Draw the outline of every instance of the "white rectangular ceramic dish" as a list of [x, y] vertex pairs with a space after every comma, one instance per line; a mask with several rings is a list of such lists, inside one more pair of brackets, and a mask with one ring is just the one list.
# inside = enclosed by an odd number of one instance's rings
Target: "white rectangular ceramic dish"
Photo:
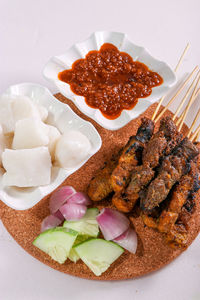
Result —
[[36, 84], [28, 83], [23, 83], [9, 87], [5, 94], [10, 95], [24, 95], [30, 97], [34, 103], [40, 104], [47, 108], [49, 113], [48, 119], [48, 123], [57, 127], [62, 134], [67, 129], [72, 129], [77, 130], [84, 134], [90, 141], [92, 146], [90, 153], [87, 158], [74, 168], [69, 170], [53, 167], [52, 172], [51, 184], [35, 188], [20, 188], [3, 186], [2, 181], [2, 176], [0, 176], [0, 199], [7, 205], [18, 210], [24, 210], [32, 207], [40, 201], [44, 197], [50, 193], [56, 188], [71, 174], [77, 170], [92, 156], [100, 149], [102, 143], [101, 138], [97, 131], [91, 123], [84, 120], [75, 114], [69, 106], [57, 100], [50, 92], [47, 88]]
[[[61, 93], [68, 98], [73, 101], [76, 106], [86, 115], [93, 119], [103, 127], [110, 130], [116, 130], [122, 127], [145, 111], [151, 104], [155, 102], [165, 94], [171, 86], [175, 84], [176, 80], [176, 76], [170, 67], [164, 62], [160, 61], [149, 54], [145, 48], [136, 45], [130, 41], [126, 34], [123, 33], [104, 31], [94, 33], [86, 40], [80, 43], [75, 44], [64, 53], [64, 54], [52, 57], [45, 66], [43, 72], [45, 78], [54, 83]], [[150, 96], [138, 101], [137, 105], [131, 110], [123, 110], [121, 114], [117, 119], [111, 120], [104, 117], [98, 109], [90, 108], [85, 102], [84, 97], [78, 96], [71, 91], [69, 84], [63, 82], [58, 79], [58, 73], [66, 69], [70, 69], [72, 65], [77, 59], [84, 58], [89, 51], [94, 50], [99, 50], [104, 43], [112, 43], [121, 51], [128, 53], [132, 58], [145, 64], [152, 70], [161, 75], [164, 81], [163, 84], [157, 87], [153, 88]]]

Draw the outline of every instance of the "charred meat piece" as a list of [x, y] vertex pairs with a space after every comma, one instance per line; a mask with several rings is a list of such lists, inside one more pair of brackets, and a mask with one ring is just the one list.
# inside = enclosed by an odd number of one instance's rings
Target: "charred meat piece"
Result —
[[179, 184], [176, 186], [172, 194], [168, 209], [163, 211], [160, 216], [158, 225], [158, 229], [160, 232], [164, 232], [166, 233], [170, 231], [177, 220], [183, 206], [187, 201], [189, 194], [195, 190], [196, 190], [196, 186], [199, 176], [199, 171], [197, 166], [193, 161], [191, 164], [191, 169], [189, 173], [181, 177]]
[[[170, 196], [167, 200], [163, 201], [160, 206], [155, 209], [160, 209], [163, 205], [165, 208], [160, 210], [162, 211], [159, 217], [154, 215], [154, 213], [149, 215], [148, 212], [144, 212], [141, 214], [144, 224], [149, 227], [157, 230], [163, 233], [166, 241], [169, 246], [175, 248], [184, 248], [187, 244], [187, 237], [188, 223], [191, 217], [195, 210], [196, 202], [197, 201], [196, 197], [198, 197], [197, 192], [200, 188], [200, 155], [198, 155], [197, 159], [195, 158], [191, 163], [191, 168], [189, 173], [182, 176], [179, 182], [175, 187]], [[200, 149], [200, 145], [198, 143], [196, 148]]]
[[129, 181], [131, 173], [133, 169], [138, 163], [141, 159], [141, 155], [144, 147], [146, 143], [151, 137], [153, 133], [154, 127], [154, 123], [150, 119], [144, 118], [143, 117], [141, 126], [138, 129], [136, 136], [132, 136], [129, 140], [127, 144], [124, 148], [117, 165], [113, 172], [111, 177], [111, 181], [113, 189], [115, 192], [119, 192], [123, 190], [127, 185]]
[[126, 190], [126, 192], [125, 192], [129, 201], [135, 204], [139, 197], [139, 192], [151, 181], [154, 176], [155, 173], [153, 169], [148, 166], [147, 166], [141, 165], [143, 166], [138, 166], [134, 171], [131, 178], [131, 181]]
[[174, 150], [172, 154], [168, 156], [164, 159], [158, 172], [158, 176], [151, 183], [148, 188], [146, 197], [142, 199], [141, 203], [141, 209], [149, 211], [160, 204], [167, 196], [169, 192], [175, 183], [179, 181], [183, 174], [188, 173], [190, 164], [189, 163], [194, 157], [198, 155], [198, 149], [188, 138], [184, 138], [180, 145]]
[[173, 120], [169, 117], [166, 117], [161, 119], [160, 124], [159, 131], [162, 131], [167, 141], [167, 145], [164, 151], [164, 156], [169, 155], [176, 146], [179, 145], [182, 139], [183, 138], [181, 133], [178, 131], [176, 126]]
[[107, 197], [113, 190], [111, 183], [111, 176], [112, 172], [116, 166], [118, 160], [116, 159], [118, 158], [112, 158], [109, 162], [105, 163], [103, 168], [99, 170], [95, 177], [91, 180], [87, 192], [89, 197], [94, 201], [99, 201]]
[[[178, 218], [176, 222], [170, 229], [166, 234], [166, 238], [168, 243], [173, 247], [184, 247], [187, 240], [187, 237], [188, 223], [195, 210], [195, 206], [196, 206], [195, 202], [197, 201], [196, 197], [198, 197], [197, 192], [199, 190], [200, 186], [200, 177], [199, 168], [198, 170], [196, 166], [196, 173], [190, 174], [193, 178], [192, 182], [193, 184], [192, 189], [188, 191], [188, 196], [186, 201], [181, 209], [182, 210], [178, 209], [180, 211], [178, 215]], [[184, 239], [180, 240], [176, 240], [177, 232], [176, 233], [177, 229], [181, 226], [186, 229], [186, 233], [184, 233]], [[179, 227], [176, 226], [180, 225], [179, 226]]]
[[[176, 143], [180, 143], [182, 136], [177, 130], [176, 126], [170, 117], [166, 117], [161, 120], [159, 131], [151, 138], [143, 152], [142, 158], [143, 164], [142, 166], [136, 166], [133, 170], [130, 183], [126, 189], [121, 195], [119, 194], [114, 196], [113, 202], [116, 206], [118, 200], [121, 204], [123, 200], [123, 197], [126, 201], [127, 206], [132, 207], [134, 206], [140, 195], [139, 195], [143, 188], [149, 184], [154, 177], [155, 172], [153, 169], [159, 165], [159, 161], [163, 156], [167, 148], [167, 151], [173, 147], [175, 147]], [[173, 143], [169, 144], [173, 139]]]
[[146, 215], [144, 211], [141, 216], [145, 225], [151, 228], [156, 229], [160, 232], [164, 233], [165, 239], [168, 244], [174, 248], [180, 247], [178, 248], [185, 247], [187, 240], [187, 232], [188, 222], [192, 215], [194, 211], [196, 195], [197, 192], [200, 188], [200, 177], [199, 162], [193, 161], [191, 163], [191, 169], [189, 174], [182, 176], [178, 184], [172, 192], [172, 193], [166, 208], [166, 203], [165, 208], [161, 213], [159, 217], [152, 216], [154, 214]]
[[113, 197], [112, 196], [112, 200], [113, 206], [114, 204], [117, 209], [118, 210], [122, 212], [127, 213], [132, 210], [135, 204], [134, 200], [132, 203], [129, 199], [128, 199], [126, 194], [122, 192], [118, 192], [120, 193], [115, 193]]
[[178, 213], [164, 210], [161, 214], [157, 226], [158, 231], [165, 233], [170, 232], [170, 229], [171, 231], [173, 227], [176, 222], [178, 217]]
[[181, 178], [180, 182], [175, 189], [172, 195], [172, 197], [168, 210], [164, 210], [161, 214], [159, 220], [158, 226], [158, 230], [161, 232], [168, 232], [170, 231], [177, 220], [182, 207], [186, 201], [188, 196], [189, 191], [192, 187], [193, 183], [193, 177], [192, 179], [189, 175], [185, 175]]
[[188, 239], [187, 231], [184, 225], [182, 224], [175, 224], [171, 230], [166, 234], [165, 239], [167, 243], [168, 244], [173, 248], [183, 248], [187, 246], [187, 237]]
[[144, 148], [142, 163], [143, 161], [144, 168], [147, 164], [150, 168], [155, 168], [159, 163], [160, 158], [163, 156], [163, 153], [167, 146], [167, 140], [164, 135], [164, 132], [159, 130], [150, 140], [145, 149]]
[[154, 218], [150, 216], [143, 214], [142, 215], [142, 219], [145, 225], [151, 228], [156, 229], [157, 229], [157, 219]]
[[132, 173], [130, 182], [124, 193], [129, 202], [135, 204], [139, 197], [139, 194], [142, 189], [149, 184], [154, 177], [155, 173], [153, 169], [159, 162], [160, 157], [162, 154], [167, 144], [167, 142], [164, 136], [163, 132], [157, 132], [149, 142], [147, 145], [146, 149], [144, 149], [143, 160], [143, 165], [135, 167]]
[[[150, 139], [150, 138], [153, 133], [154, 127], [154, 123], [150, 120], [143, 117], [141, 126], [138, 128], [137, 135], [130, 138], [127, 144], [121, 152], [115, 157], [105, 164], [103, 168], [98, 171], [96, 176], [91, 180], [87, 191], [90, 198], [94, 201], [98, 201], [102, 200], [108, 196], [113, 190], [111, 179], [111, 175], [116, 168], [118, 164], [124, 166], [124, 168], [120, 167], [120, 168], [116, 170], [116, 174], [119, 170], [119, 179], [123, 178], [122, 172], [127, 175], [128, 166], [126, 170], [125, 165], [129, 166], [129, 164], [137, 164], [141, 157], [141, 151], [143, 150], [143, 146], [146, 140]], [[120, 187], [121, 182], [120, 181], [118, 186]], [[120, 174], [120, 170], [122, 171]], [[116, 178], [117, 181], [117, 175]], [[129, 170], [128, 173], [129, 175]]]
[[148, 184], [149, 180], [154, 176], [154, 171], [149, 167], [144, 168], [143, 166], [137, 166], [134, 171], [132, 175], [131, 184], [129, 184], [128, 188], [123, 192], [115, 193], [112, 199], [112, 202], [119, 211], [125, 212], [129, 212], [132, 210], [136, 203], [138, 198], [138, 194], [141, 188], [142, 187]]

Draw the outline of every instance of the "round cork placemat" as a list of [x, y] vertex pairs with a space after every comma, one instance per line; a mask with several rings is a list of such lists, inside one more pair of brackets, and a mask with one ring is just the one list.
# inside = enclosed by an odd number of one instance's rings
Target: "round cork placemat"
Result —
[[[145, 227], [140, 217], [131, 218], [138, 236], [138, 246], [136, 255], [131, 254], [126, 250], [121, 257], [114, 262], [108, 270], [99, 277], [96, 277], [80, 260], [75, 264], [68, 260], [62, 265], [55, 262], [47, 255], [32, 245], [33, 240], [40, 232], [40, 226], [42, 221], [49, 213], [48, 203], [50, 194], [35, 206], [29, 210], [23, 211], [17, 211], [8, 207], [0, 201], [0, 216], [5, 227], [17, 242], [21, 246], [31, 255], [45, 264], [61, 272], [83, 278], [97, 280], [120, 280], [138, 277], [156, 270], [164, 266], [169, 263], [182, 253], [183, 250], [173, 250], [166, 245], [161, 234], [149, 228]], [[60, 94], [54, 95], [61, 101], [67, 103], [82, 118], [88, 120], [95, 126], [102, 138], [102, 148], [83, 166], [76, 172], [67, 178], [62, 185], [72, 185], [77, 191], [86, 191], [89, 182], [95, 173], [111, 155], [117, 153], [122, 146], [124, 146], [131, 135], [135, 134], [137, 129], [140, 124], [140, 120], [142, 116], [151, 117], [157, 104], [152, 105], [145, 113], [138, 118], [132, 121], [123, 128], [116, 131], [110, 131], [103, 128], [94, 121], [82, 114], [75, 106], [72, 102]], [[197, 202], [197, 208], [192, 218], [189, 223], [189, 239], [188, 244], [189, 246], [198, 234], [200, 226], [200, 208]], [[99, 208], [103, 206], [108, 206], [108, 203], [100, 202]], [[187, 127], [185, 124], [183, 128], [183, 133], [187, 131]], [[167, 111], [165, 115], [172, 115], [171, 111]]]

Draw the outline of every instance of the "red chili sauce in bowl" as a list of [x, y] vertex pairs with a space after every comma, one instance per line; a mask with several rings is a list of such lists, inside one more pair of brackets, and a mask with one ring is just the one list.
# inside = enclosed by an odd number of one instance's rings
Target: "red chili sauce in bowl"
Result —
[[120, 116], [123, 109], [130, 110], [137, 104], [139, 98], [144, 98], [149, 96], [152, 92], [152, 88], [161, 85], [163, 81], [162, 77], [157, 73], [152, 71], [144, 64], [138, 61], [134, 61], [130, 55], [124, 52], [120, 52], [114, 45], [106, 43], [102, 45], [99, 51], [90, 51], [84, 59], [80, 59], [74, 62], [71, 69], [62, 71], [58, 74], [58, 78], [62, 81], [68, 83], [73, 93], [84, 97], [86, 102], [89, 107], [95, 108], [100, 110], [104, 117], [112, 120]]

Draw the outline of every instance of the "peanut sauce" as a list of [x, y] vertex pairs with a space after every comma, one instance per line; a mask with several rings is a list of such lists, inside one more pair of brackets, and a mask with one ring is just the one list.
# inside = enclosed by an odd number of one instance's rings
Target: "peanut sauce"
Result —
[[69, 84], [72, 91], [76, 94], [84, 97], [86, 102], [89, 107], [95, 108], [100, 110], [104, 117], [112, 120], [120, 116], [123, 109], [130, 110], [137, 104], [139, 98], [144, 98], [150, 95], [152, 91], [152, 88], [162, 84], [163, 80], [159, 74], [150, 70], [146, 65], [138, 61], [134, 61], [130, 55], [124, 52], [120, 52], [114, 45], [106, 43], [102, 45], [99, 51], [90, 51], [84, 59], [80, 59], [74, 62], [71, 69], [62, 71], [58, 75], [59, 79]]

